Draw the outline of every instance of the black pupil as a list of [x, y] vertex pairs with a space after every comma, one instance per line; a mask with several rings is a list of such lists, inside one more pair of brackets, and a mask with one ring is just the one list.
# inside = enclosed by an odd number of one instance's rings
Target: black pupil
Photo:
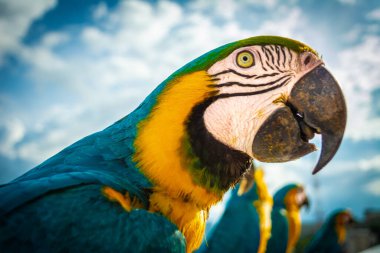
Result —
[[305, 66], [306, 65], [310, 62], [311, 58], [310, 56], [307, 56], [304, 61]]
[[248, 59], [248, 57], [247, 56], [243, 56], [243, 61], [247, 61]]

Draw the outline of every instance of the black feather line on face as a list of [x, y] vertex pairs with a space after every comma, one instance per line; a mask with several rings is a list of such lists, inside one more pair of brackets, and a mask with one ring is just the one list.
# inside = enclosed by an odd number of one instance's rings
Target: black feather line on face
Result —
[[284, 71], [281, 71], [265, 74], [259, 76], [255, 75], [249, 75], [241, 73], [232, 69], [228, 69], [212, 75], [210, 75], [214, 78], [211, 80], [221, 80], [218, 78], [216, 78], [217, 76], [229, 73], [232, 73], [239, 76], [243, 77], [247, 79], [259, 79], [267, 77], [270, 77], [278, 75], [282, 73], [284, 73]]
[[285, 75], [273, 81], [267, 83], [259, 84], [246, 84], [238, 82], [229, 82], [217, 84], [208, 85], [211, 87], [227, 87], [235, 85], [242, 87], [260, 87], [269, 86], [277, 83], [284, 79], [289, 80], [290, 74], [289, 75]]
[[258, 76], [256, 75], [247, 75], [236, 71], [232, 69], [227, 69], [229, 70], [225, 70], [220, 72], [213, 75], [211, 76], [214, 77], [228, 73], [232, 73], [242, 77], [244, 77], [248, 79], [253, 78]]
[[207, 99], [194, 107], [186, 123], [187, 133], [188, 133], [190, 145], [193, 153], [200, 160], [200, 166], [191, 168], [196, 171], [191, 174], [201, 178], [195, 178], [195, 181], [199, 182], [200, 184], [210, 188], [226, 191], [233, 185], [237, 183], [241, 176], [249, 167], [251, 163], [251, 159], [247, 154], [229, 147], [214, 138], [214, 137], [206, 128], [203, 116], [207, 107], [217, 100], [219, 98], [214, 96]]
[[291, 77], [289, 77], [277, 85], [273, 86], [269, 88], [257, 91], [251, 92], [232, 93], [225, 93], [217, 95], [215, 98], [219, 99], [221, 98], [225, 98], [243, 96], [249, 96], [261, 94], [281, 87], [287, 84], [291, 79]]

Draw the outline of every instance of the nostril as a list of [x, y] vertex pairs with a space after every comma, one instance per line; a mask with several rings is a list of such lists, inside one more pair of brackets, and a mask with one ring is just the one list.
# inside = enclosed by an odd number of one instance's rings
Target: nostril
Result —
[[304, 60], [304, 65], [308, 65], [309, 64], [311, 60], [311, 56], [309, 54]]

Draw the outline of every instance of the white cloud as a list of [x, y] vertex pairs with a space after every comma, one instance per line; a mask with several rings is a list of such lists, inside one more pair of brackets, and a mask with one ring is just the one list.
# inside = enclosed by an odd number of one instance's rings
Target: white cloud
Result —
[[367, 14], [366, 18], [370, 20], [372, 20], [379, 21], [380, 19], [380, 8], [376, 8], [378, 9], [373, 10]]
[[344, 4], [352, 5], [356, 4], [356, 0], [337, 0], [340, 2]]
[[380, 171], [380, 155], [377, 155], [371, 158], [372, 159], [367, 159], [359, 160], [358, 165], [357, 167], [362, 170], [365, 171], [367, 171], [373, 169]]
[[107, 5], [103, 2], [101, 2], [94, 10], [92, 14], [94, 15], [92, 15], [95, 20], [98, 20], [107, 16], [109, 12]]
[[373, 117], [371, 94], [374, 90], [380, 88], [380, 58], [374, 56], [378, 54], [378, 49], [380, 46], [380, 37], [376, 36], [365, 36], [360, 44], [346, 49], [337, 54], [339, 61], [337, 66], [332, 67], [335, 76], [341, 84], [347, 101], [348, 111], [348, 122], [346, 132], [346, 136], [359, 140], [361, 139], [380, 138], [380, 117]]
[[305, 17], [302, 15], [302, 11], [297, 7], [291, 8], [282, 7], [277, 10], [283, 15], [277, 17], [275, 20], [270, 19], [264, 22], [257, 31], [257, 34], [273, 34], [281, 36], [290, 37], [300, 40], [303, 40], [303, 34], [299, 31], [306, 31], [305, 27], [306, 23]]
[[20, 120], [12, 116], [7, 115], [3, 113], [2, 114], [2, 121], [0, 121], [0, 129], [2, 132], [2, 142], [0, 146], [0, 154], [1, 154], [10, 158], [11, 159], [13, 159], [17, 157], [16, 145], [20, 142], [25, 135], [26, 130], [24, 126]]
[[365, 189], [370, 193], [376, 196], [380, 196], [380, 179], [376, 179], [374, 180], [373, 180], [367, 184], [365, 185]]
[[4, 54], [17, 50], [20, 46], [20, 40], [25, 34], [32, 23], [32, 22], [43, 14], [48, 10], [52, 8], [56, 5], [56, 0], [38, 0], [32, 1], [14, 0], [10, 1], [4, 0], [0, 0], [0, 34], [2, 34], [0, 42], [0, 66], [1, 66], [3, 59]]

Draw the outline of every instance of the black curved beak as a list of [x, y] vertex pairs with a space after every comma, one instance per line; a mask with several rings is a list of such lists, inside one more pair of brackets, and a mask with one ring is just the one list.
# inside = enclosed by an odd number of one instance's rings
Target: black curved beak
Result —
[[288, 101], [295, 113], [300, 116], [299, 122], [302, 134], [307, 138], [312, 137], [309, 133], [314, 132], [322, 135], [322, 148], [319, 160], [313, 171], [314, 174], [321, 170], [334, 156], [338, 149], [342, 140], [346, 124], [347, 115], [345, 102], [343, 94], [337, 82], [334, 78], [323, 66], [319, 66], [301, 78], [292, 90]]
[[323, 66], [319, 66], [306, 74], [295, 84], [290, 93], [288, 100], [283, 107], [276, 109], [264, 122], [257, 132], [252, 145], [252, 151], [255, 158], [263, 162], [283, 162], [296, 159], [316, 150], [315, 146], [308, 141], [313, 138], [315, 133], [322, 134], [322, 151], [318, 162], [313, 171], [314, 174], [321, 170], [333, 157], [338, 149], [342, 140], [346, 123], [346, 107], [343, 94], [338, 84], [331, 74], [323, 67]]

